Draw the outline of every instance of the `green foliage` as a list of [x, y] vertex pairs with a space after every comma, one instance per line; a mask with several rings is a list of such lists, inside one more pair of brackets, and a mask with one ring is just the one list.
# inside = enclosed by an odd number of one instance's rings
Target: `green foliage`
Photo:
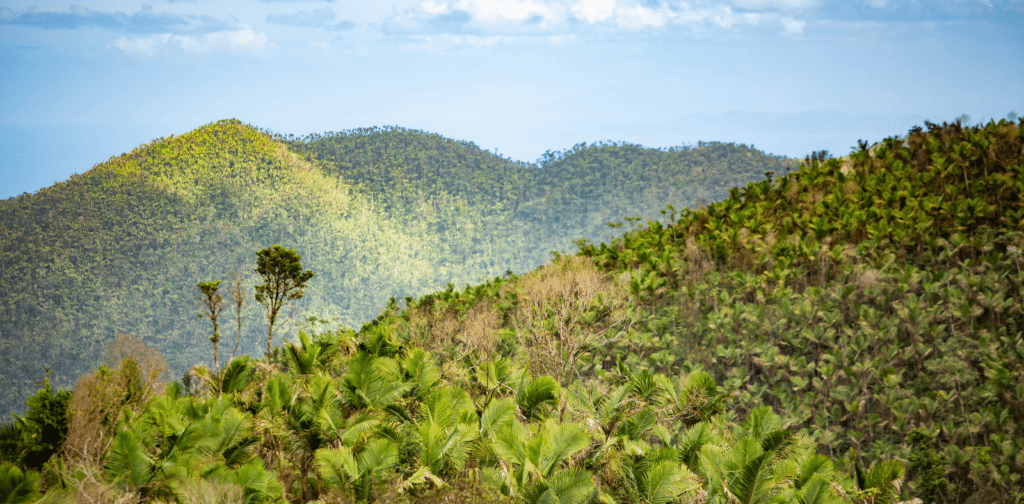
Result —
[[[223, 385], [187, 394], [146, 394], [139, 363], [117, 370], [137, 385], [114, 415], [103, 414], [113, 433], [84, 459], [52, 459], [53, 482], [82, 482], [152, 501], [183, 500], [185, 487], [225, 485], [242, 492], [249, 501], [428, 501], [459, 495], [502, 495], [525, 502], [892, 503], [918, 496], [944, 502], [1017, 502], [1022, 496], [1024, 316], [1021, 305], [1024, 195], [1024, 138], [1019, 124], [1000, 122], [968, 129], [956, 123], [915, 130], [835, 160], [818, 152], [798, 171], [734, 189], [725, 201], [652, 220], [603, 245], [579, 242], [580, 256], [561, 255], [554, 264], [519, 276], [511, 274], [477, 285], [387, 303], [380, 315], [357, 331], [300, 332], [297, 340], [261, 360], [236, 359], [222, 372]], [[341, 153], [379, 133], [397, 141], [359, 163], [390, 158], [402, 143], [425, 140], [398, 130], [294, 141], [293, 148]], [[544, 159], [544, 170], [567, 174], [583, 165], [642, 152], [623, 145], [586, 146]], [[608, 328], [599, 317], [621, 316], [621, 335], [574, 353], [563, 345]], [[537, 349], [520, 344], [541, 333], [552, 344], [545, 358], [575, 359], [567, 373], [555, 364], [540, 370]], [[567, 178], [546, 198], [572, 206], [573, 179]], [[365, 186], [391, 184], [395, 171], [385, 166]], [[591, 298], [617, 308], [565, 311]], [[414, 194], [386, 205], [415, 203]]]
[[19, 463], [23, 467], [39, 470], [61, 447], [68, 434], [69, 424], [69, 405], [71, 401], [72, 391], [61, 389], [54, 391], [47, 375], [43, 381], [43, 386], [27, 402], [28, 410], [24, 416], [16, 416], [16, 426], [7, 427], [3, 433], [4, 443], [4, 459]]
[[516, 400], [520, 410], [526, 418], [544, 418], [557, 404], [561, 390], [557, 381], [548, 376], [541, 376], [529, 381], [528, 376], [524, 374], [520, 381], [519, 387], [516, 394]]
[[323, 476], [325, 485], [329, 488], [349, 489], [357, 502], [373, 502], [375, 481], [398, 461], [398, 450], [394, 443], [385, 439], [377, 439], [370, 442], [356, 455], [347, 445], [337, 449], [321, 449], [316, 452], [316, 462], [319, 473]]
[[734, 399], [739, 414], [767, 403], [792, 421], [810, 429], [822, 453], [838, 456], [856, 450], [875, 459], [905, 459], [919, 451], [906, 438], [917, 427], [942, 434], [929, 448], [930, 473], [911, 471], [902, 496], [949, 485], [934, 498], [960, 503], [971, 497], [1013, 501], [1024, 491], [1019, 458], [1010, 454], [1023, 447], [1024, 425], [1014, 419], [1020, 402], [1024, 313], [1021, 307], [1021, 227], [1024, 139], [1020, 125], [1002, 121], [970, 128], [957, 123], [913, 128], [905, 137], [891, 138], [836, 160], [820, 154], [792, 174], [734, 189], [727, 200], [700, 210], [684, 210], [670, 226], [655, 222], [604, 245], [581, 243], [580, 251], [613, 274], [630, 274], [632, 295], [641, 309], [633, 338], [594, 353], [592, 366], [624, 354], [626, 362], [650, 369], [705, 369]]
[[906, 441], [911, 447], [911, 453], [908, 459], [908, 472], [918, 476], [917, 494], [924, 502], [934, 502], [948, 493], [948, 481], [944, 476], [944, 463], [943, 459], [932, 446], [935, 436], [918, 427], [908, 435]]
[[312, 271], [303, 269], [301, 262], [301, 256], [293, 249], [287, 249], [278, 244], [257, 252], [257, 265], [254, 271], [262, 278], [263, 283], [256, 286], [255, 301], [264, 306], [267, 313], [268, 331], [266, 356], [269, 360], [274, 329], [281, 310], [289, 302], [300, 299], [304, 296], [306, 284], [315, 275]]
[[641, 455], [634, 455], [627, 458], [623, 465], [624, 484], [627, 488], [630, 495], [630, 501], [647, 504], [666, 504], [677, 500], [682, 494], [694, 490], [695, 486], [692, 482], [694, 476], [686, 467], [679, 464], [676, 459], [677, 451], [670, 449], [664, 449]]
[[243, 356], [233, 360], [226, 366], [221, 379], [221, 392], [229, 394], [239, 393], [245, 390], [255, 377], [255, 365], [253, 360], [248, 356]]
[[0, 503], [9, 504], [18, 504], [34, 502], [38, 495], [41, 479], [40, 475], [33, 471], [24, 472], [18, 467], [12, 463], [6, 462], [0, 462], [0, 499]]

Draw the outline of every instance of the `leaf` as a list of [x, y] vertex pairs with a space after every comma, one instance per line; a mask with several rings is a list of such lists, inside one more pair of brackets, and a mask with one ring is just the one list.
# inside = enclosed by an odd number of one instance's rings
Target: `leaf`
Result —
[[642, 497], [647, 504], [666, 504], [673, 501], [682, 494], [690, 489], [686, 479], [686, 473], [673, 461], [661, 461], [651, 467], [642, 477], [644, 482], [642, 486], [644, 490]]
[[138, 439], [132, 431], [123, 431], [116, 435], [105, 465], [104, 469], [108, 477], [112, 480], [126, 481], [131, 487], [136, 489], [147, 485], [152, 479], [154, 472], [153, 462], [147, 455]]
[[588, 502], [594, 494], [596, 489], [591, 474], [582, 470], [571, 468], [557, 473], [547, 480], [540, 480], [523, 496], [527, 503], [534, 504], [582, 504]]
[[515, 417], [516, 405], [511, 398], [502, 398], [490, 402], [481, 415], [480, 420], [480, 428], [483, 433], [491, 435], [496, 432], [498, 428], [507, 424]]

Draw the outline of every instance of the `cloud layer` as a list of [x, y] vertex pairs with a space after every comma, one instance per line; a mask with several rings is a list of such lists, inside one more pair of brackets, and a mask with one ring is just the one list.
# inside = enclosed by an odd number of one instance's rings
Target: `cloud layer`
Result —
[[49, 30], [71, 30], [87, 27], [99, 27], [124, 33], [143, 34], [170, 33], [209, 33], [223, 30], [227, 27], [223, 22], [207, 15], [187, 16], [154, 12], [150, 6], [143, 6], [141, 10], [133, 14], [122, 12], [103, 12], [72, 4], [66, 12], [29, 11], [17, 13], [7, 7], [0, 9], [0, 24], [37, 28]]
[[[369, 8], [366, 4], [324, 4], [311, 10], [289, 10], [285, 3], [260, 3], [237, 13], [217, 12], [202, 3], [178, 4], [169, 11], [159, 11], [145, 4], [134, 13], [72, 5], [61, 11], [26, 10], [18, 12], [8, 7], [0, 7], [0, 24], [33, 29], [69, 31], [91, 27], [113, 32], [111, 47], [134, 56], [155, 56], [164, 47], [176, 46], [188, 54], [201, 54], [222, 49], [237, 53], [260, 53], [276, 46], [270, 39], [284, 27], [312, 32], [300, 43], [323, 49], [332, 46], [322, 37], [358, 27], [373, 36], [397, 39], [402, 44], [438, 50], [461, 46], [489, 46], [536, 36], [554, 43], [596, 35], [649, 33], [679, 29], [732, 31], [753, 28], [797, 39], [816, 27], [841, 23], [933, 22], [946, 20], [979, 19], [1019, 25], [1023, 7], [1011, 0], [861, 0], [843, 1], [807, 0], [424, 0], [399, 6]], [[359, 17], [357, 11], [367, 15], [357, 22], [347, 20]], [[236, 16], [249, 17], [240, 22]]]
[[183, 52], [187, 54], [203, 54], [221, 50], [226, 50], [232, 53], [261, 54], [275, 47], [266, 33], [255, 31], [249, 28], [243, 28], [238, 30], [214, 32], [197, 36], [164, 34], [159, 34], [142, 37], [120, 37], [112, 45], [126, 55], [147, 58], [155, 57], [167, 47], [176, 46]]

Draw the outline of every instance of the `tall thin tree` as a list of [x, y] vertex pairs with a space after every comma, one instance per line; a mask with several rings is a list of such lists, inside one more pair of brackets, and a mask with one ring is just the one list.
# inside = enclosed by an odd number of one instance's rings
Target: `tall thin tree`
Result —
[[236, 316], [237, 332], [236, 344], [231, 355], [231, 360], [235, 356], [240, 345], [243, 317], [243, 312], [247, 303], [247, 299], [245, 295], [245, 287], [241, 273], [238, 271], [232, 271], [229, 275], [230, 280], [229, 293]]
[[[197, 285], [201, 293], [196, 305], [202, 310], [198, 317], [212, 321], [213, 330], [213, 334], [210, 338], [214, 352], [214, 364], [219, 378], [220, 370], [218, 358], [218, 345], [220, 338], [218, 318], [221, 312], [225, 309], [226, 305], [224, 298], [218, 291], [221, 280], [198, 283]], [[220, 388], [218, 383], [218, 395]]]
[[293, 249], [288, 249], [277, 244], [257, 252], [257, 266], [254, 271], [263, 278], [264, 283], [256, 286], [255, 300], [265, 308], [268, 321], [268, 334], [266, 358], [270, 357], [273, 334], [282, 307], [292, 300], [302, 299], [306, 284], [314, 275], [313, 271], [303, 269], [300, 261], [302, 257]]

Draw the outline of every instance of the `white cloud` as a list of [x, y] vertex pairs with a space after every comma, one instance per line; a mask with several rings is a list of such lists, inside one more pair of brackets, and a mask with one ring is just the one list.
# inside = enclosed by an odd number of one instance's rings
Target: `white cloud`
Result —
[[731, 4], [734, 7], [745, 10], [765, 12], [770, 11], [799, 11], [818, 8], [819, 0], [732, 0]]
[[265, 51], [270, 45], [269, 37], [264, 32], [256, 32], [248, 28], [246, 28], [230, 33], [230, 47], [233, 52], [241, 52], [260, 53]]
[[[634, 0], [455, 0], [446, 2], [442, 0], [423, 0], [415, 8], [395, 14], [383, 25], [386, 32], [418, 37], [417, 47], [425, 43], [431, 47], [451, 47], [460, 36], [546, 36], [565, 35], [574, 31], [570, 18], [578, 19], [584, 27], [602, 24], [632, 31], [655, 30], [673, 26], [697, 26], [707, 23], [727, 30], [739, 25], [751, 26], [767, 21], [779, 21], [781, 14], [778, 10], [804, 8], [818, 0], [734, 0], [735, 8], [729, 3], [698, 0], [692, 3], [684, 1]], [[800, 32], [803, 25], [802, 21], [789, 20], [784, 26], [791, 32]], [[456, 38], [445, 38], [440, 35], [449, 35]], [[465, 41], [453, 45], [468, 45]]]
[[472, 47], [476, 48], [487, 47], [491, 47], [503, 42], [511, 42], [515, 40], [515, 37], [498, 36], [454, 35], [448, 34], [443, 34], [435, 36], [418, 36], [414, 37], [414, 42], [405, 45], [405, 49], [434, 52], [440, 52], [459, 47]]
[[437, 3], [431, 0], [426, 1], [421, 3], [420, 7], [425, 13], [433, 15], [444, 14], [448, 12], [448, 7], [446, 3]]
[[171, 44], [175, 44], [184, 52], [188, 54], [204, 54], [219, 50], [227, 50], [233, 53], [240, 53], [259, 54], [275, 47], [266, 33], [255, 31], [247, 27], [238, 30], [215, 32], [197, 36], [162, 34], [153, 35], [146, 37], [120, 38], [114, 42], [113, 46], [127, 55], [148, 58], [154, 57], [165, 47]]
[[665, 8], [654, 10], [638, 4], [631, 7], [625, 8], [620, 7], [615, 13], [616, 23], [621, 27], [632, 30], [639, 30], [650, 27], [663, 27], [670, 18], [675, 16], [673, 13]]
[[585, 20], [590, 23], [594, 23], [602, 21], [612, 16], [615, 12], [616, 8], [616, 4], [615, 0], [582, 0], [572, 5], [571, 10], [576, 17]]
[[123, 37], [114, 42], [115, 47], [127, 55], [145, 58], [151, 58], [156, 56], [158, 49], [164, 45], [172, 36], [171, 34], [161, 34], [145, 37], [134, 37], [130, 39]]
[[737, 12], [727, 5], [719, 5], [701, 8], [695, 8], [684, 2], [674, 6], [663, 4], [654, 9], [643, 3], [634, 3], [630, 5], [616, 5], [613, 0], [581, 0], [571, 7], [574, 14], [580, 19], [593, 24], [612, 19], [619, 27], [631, 30], [640, 30], [650, 28], [660, 28], [670, 25], [697, 25], [708, 22], [724, 28], [730, 28], [736, 24], [755, 25], [762, 21], [765, 15], [757, 12]]
[[724, 6], [707, 13], [707, 19], [717, 25], [723, 28], [730, 28], [735, 25], [739, 24], [748, 25], [756, 25], [761, 21], [762, 15], [757, 13], [738, 13], [727, 7]]
[[791, 34], [802, 34], [806, 21], [795, 20], [789, 17], [785, 17], [781, 19], [781, 22], [786, 31]]
[[557, 22], [566, 18], [567, 10], [563, 4], [556, 2], [548, 3], [532, 0], [461, 0], [452, 5], [455, 9], [470, 13], [475, 20], [485, 23], [501, 23], [506, 21], [523, 22], [534, 19], [538, 16], [544, 20]]

